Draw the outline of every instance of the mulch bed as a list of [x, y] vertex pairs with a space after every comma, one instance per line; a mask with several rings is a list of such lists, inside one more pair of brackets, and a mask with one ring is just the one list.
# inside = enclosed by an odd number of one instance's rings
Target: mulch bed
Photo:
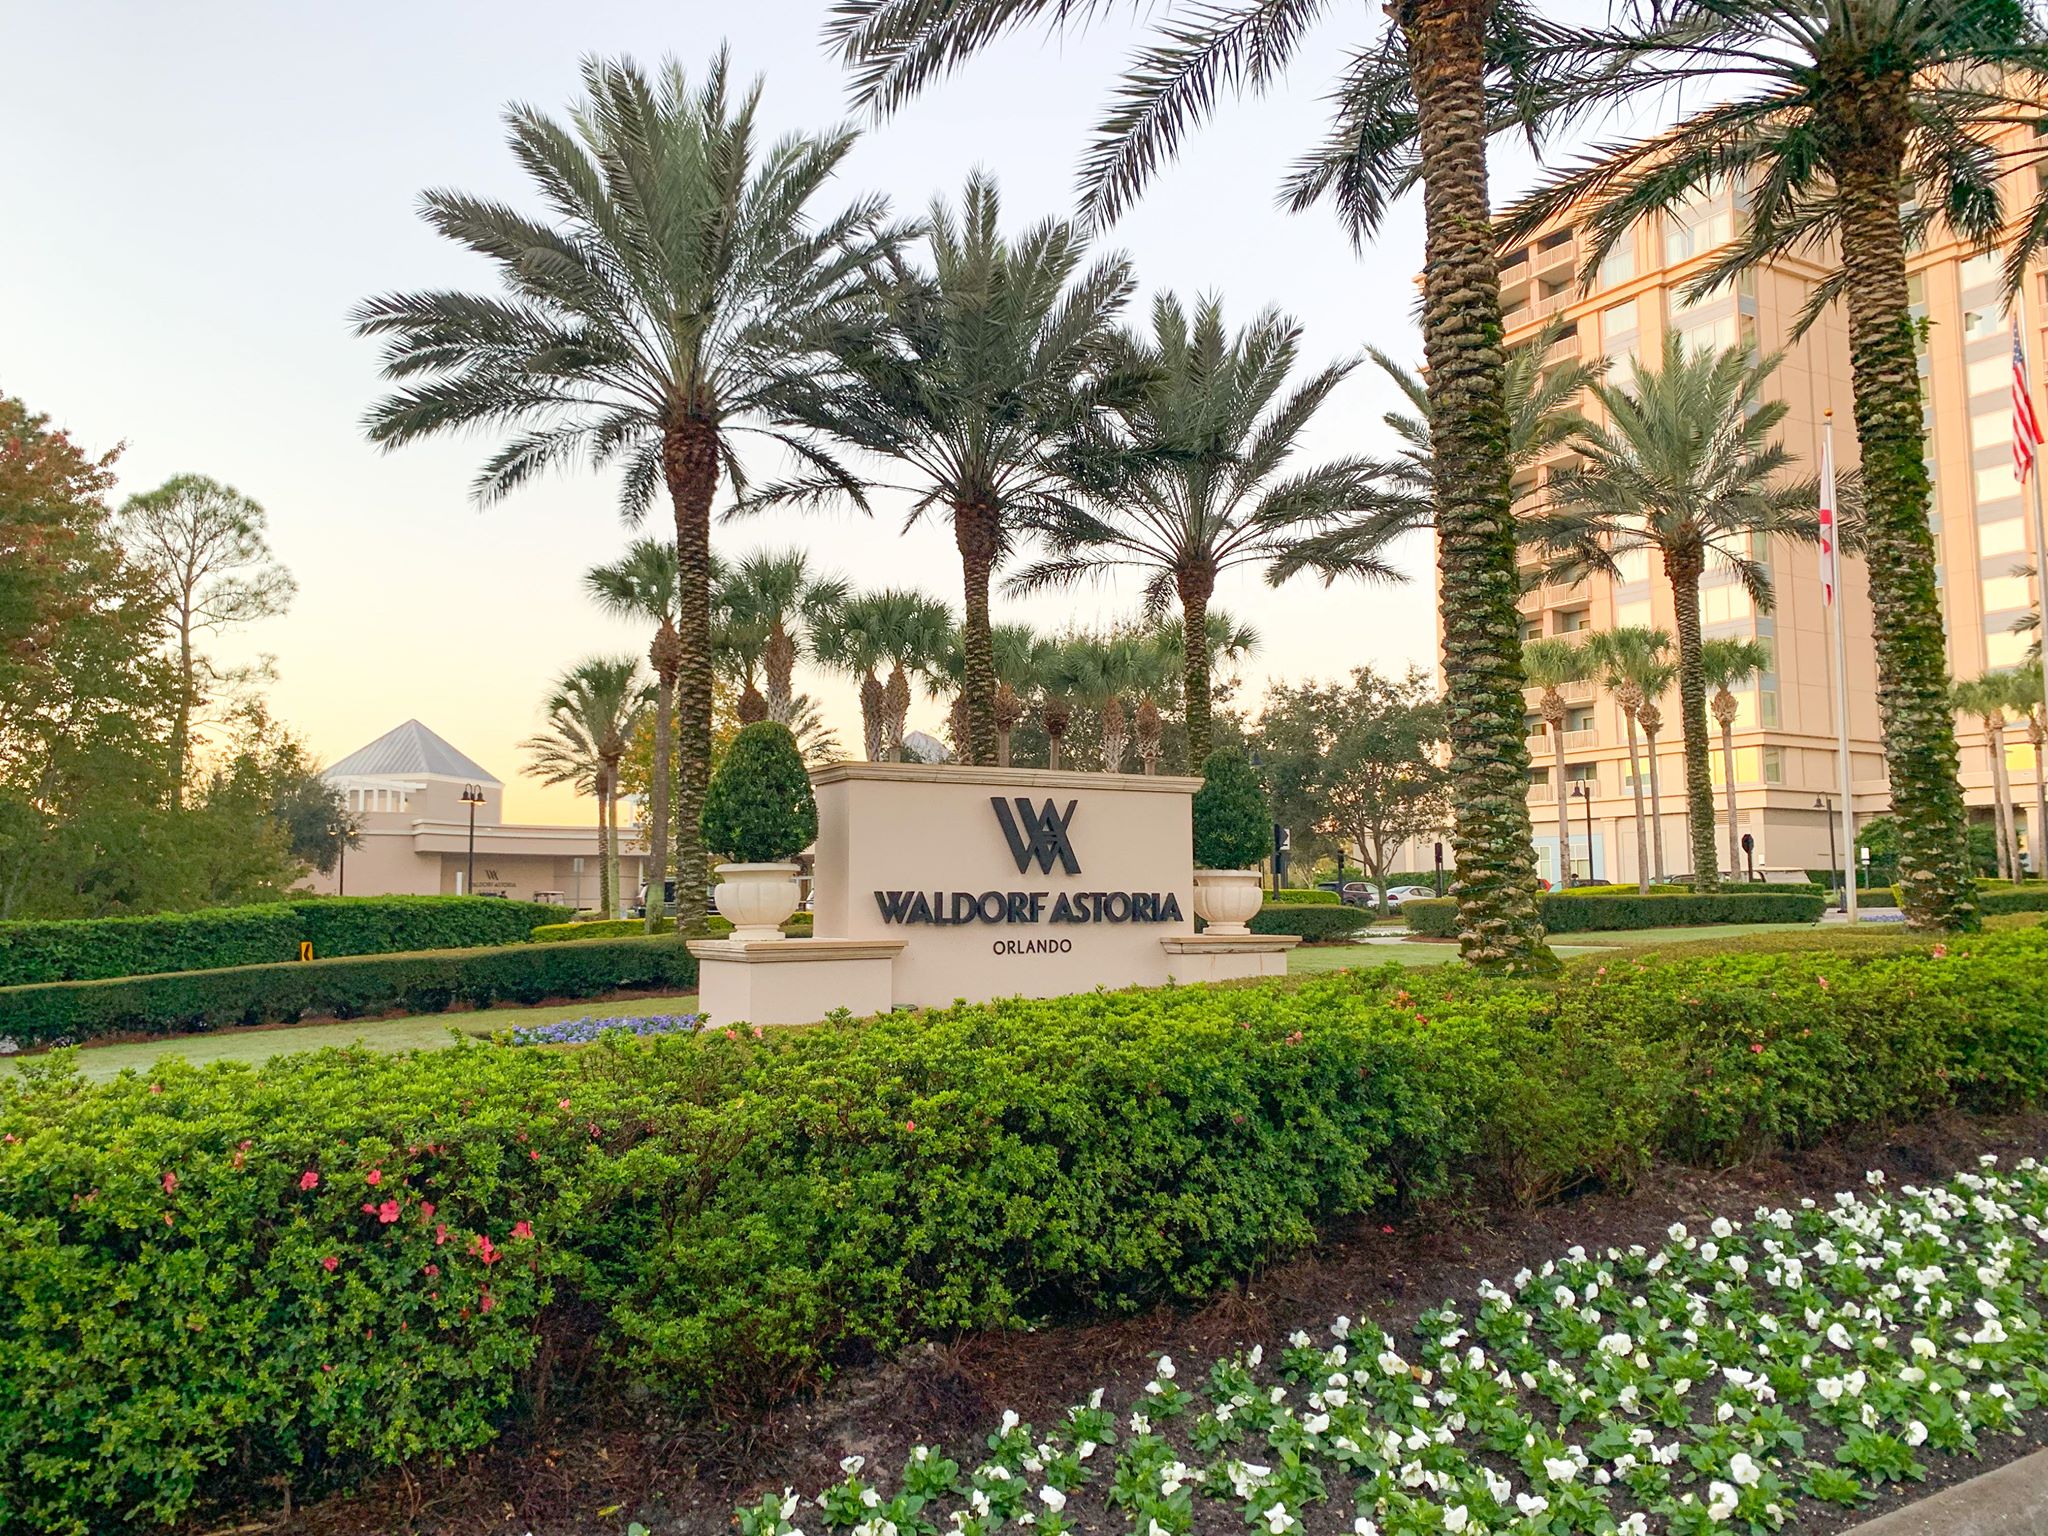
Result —
[[[1943, 1178], [1987, 1152], [2048, 1157], [2048, 1113], [1987, 1120], [1958, 1117], [1727, 1170], [1660, 1169], [1627, 1195], [1596, 1193], [1533, 1211], [1489, 1211], [1401, 1223], [1345, 1222], [1321, 1246], [1197, 1310], [1046, 1326], [1026, 1333], [975, 1333], [850, 1370], [814, 1394], [762, 1413], [713, 1422], [673, 1420], [648, 1401], [587, 1400], [550, 1421], [508, 1433], [491, 1451], [449, 1468], [418, 1467], [308, 1508], [191, 1526], [223, 1536], [285, 1530], [331, 1536], [618, 1536], [636, 1518], [660, 1536], [731, 1532], [733, 1505], [790, 1484], [808, 1497], [836, 1478], [841, 1457], [863, 1455], [871, 1467], [894, 1471], [916, 1443], [934, 1445], [969, 1466], [1006, 1407], [1043, 1426], [1100, 1386], [1110, 1407], [1128, 1410], [1164, 1352], [1198, 1373], [1213, 1359], [1258, 1342], [1271, 1352], [1297, 1327], [1319, 1334], [1339, 1313], [1378, 1324], [1402, 1342], [1423, 1310], [1583, 1243], [1589, 1249], [1661, 1242], [1666, 1226], [1859, 1187], [1865, 1169], [1881, 1168], [1894, 1185]], [[1973, 1461], [1931, 1455], [1929, 1481], [1849, 1514], [1806, 1507], [1791, 1530], [1823, 1536], [2048, 1445], [2048, 1415], [2032, 1415], [2021, 1435], [1986, 1438], [1986, 1455]], [[1349, 1532], [1350, 1508], [1334, 1501], [1310, 1519], [1311, 1529]], [[1081, 1530], [1122, 1530], [1085, 1515]], [[813, 1508], [798, 1521], [822, 1536]]]

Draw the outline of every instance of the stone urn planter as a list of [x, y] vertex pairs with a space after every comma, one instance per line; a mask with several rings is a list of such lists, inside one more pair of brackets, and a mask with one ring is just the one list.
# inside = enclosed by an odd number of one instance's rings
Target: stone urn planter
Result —
[[1263, 898], [1262, 875], [1258, 869], [1219, 870], [1195, 869], [1194, 874], [1194, 902], [1196, 913], [1203, 921], [1206, 933], [1213, 936], [1245, 935], [1249, 932], [1248, 923], [1260, 910]]
[[737, 941], [768, 941], [785, 939], [781, 926], [796, 910], [801, 896], [797, 878], [801, 867], [794, 863], [726, 863], [715, 866], [721, 882], [714, 887], [714, 902], [720, 914], [733, 924], [732, 938]]

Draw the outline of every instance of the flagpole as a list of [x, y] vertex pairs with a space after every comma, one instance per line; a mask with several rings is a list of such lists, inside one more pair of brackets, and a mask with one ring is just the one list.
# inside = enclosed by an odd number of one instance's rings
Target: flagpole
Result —
[[1846, 655], [1842, 614], [1843, 598], [1840, 551], [1840, 518], [1835, 496], [1832, 409], [1824, 412], [1824, 491], [1834, 526], [1831, 547], [1832, 565], [1828, 606], [1831, 624], [1841, 804], [1843, 879], [1843, 913], [1850, 924], [1858, 922], [1858, 894], [1855, 880], [1857, 861], [1854, 837], [1853, 777], [1850, 751], [1849, 694], [1846, 673]]
[[[2048, 516], [2044, 516], [2042, 478], [2038, 462], [2033, 473], [2026, 477], [2031, 486], [2031, 515], [2035, 573], [2036, 642], [2042, 647], [2041, 667], [2048, 677]], [[2030, 860], [2037, 876], [2048, 876], [2048, 860], [2043, 859], [2043, 851], [2048, 849], [2048, 828], [2030, 826], [2028, 839]], [[2027, 334], [2025, 288], [2023, 284], [2016, 297], [2022, 359]], [[2016, 877], [2024, 879], [2024, 870], [2015, 870]], [[2028, 392], [2031, 396], [2031, 376], [2029, 372]], [[2014, 431], [2019, 432], [2019, 424], [2014, 422]], [[2005, 750], [2002, 738], [1998, 750]]]

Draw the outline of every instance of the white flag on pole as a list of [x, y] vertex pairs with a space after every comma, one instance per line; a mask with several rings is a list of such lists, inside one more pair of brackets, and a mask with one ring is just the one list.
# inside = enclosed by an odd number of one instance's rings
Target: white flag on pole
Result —
[[1837, 544], [1837, 512], [1836, 479], [1832, 447], [1832, 432], [1830, 422], [1823, 435], [1819, 490], [1819, 573], [1823, 584], [1825, 602], [1834, 604], [1839, 574], [1839, 558]]

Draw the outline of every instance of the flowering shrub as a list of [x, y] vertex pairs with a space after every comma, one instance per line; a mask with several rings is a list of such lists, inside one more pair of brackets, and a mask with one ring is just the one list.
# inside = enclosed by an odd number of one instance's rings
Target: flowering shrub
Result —
[[693, 1032], [702, 1026], [702, 1016], [696, 1013], [629, 1017], [588, 1017], [541, 1025], [516, 1027], [509, 1032], [509, 1043], [516, 1046], [547, 1044], [589, 1044], [605, 1033], [615, 1032], [643, 1036]]
[[[573, 1053], [476, 1046], [407, 1055], [331, 1052], [82, 1083], [61, 1056], [0, 1080], [0, 1531], [97, 1532], [124, 1518], [172, 1520], [213, 1495], [284, 1481], [300, 1495], [369, 1465], [454, 1455], [488, 1441], [520, 1403], [568, 1386], [540, 1374], [584, 1348], [540, 1348], [548, 1330], [592, 1327], [612, 1379], [645, 1382], [688, 1406], [813, 1380], [848, 1351], [1082, 1307], [1122, 1311], [1201, 1296], [1312, 1238], [1328, 1218], [1463, 1186], [1529, 1200], [1591, 1179], [1624, 1180], [1657, 1155], [1714, 1161], [1941, 1108], [2000, 1108], [2034, 1099], [2048, 1080], [2048, 930], [1845, 953], [1810, 950], [1574, 965], [1553, 985], [1390, 967], [1294, 982], [1021, 1000], [784, 1032], [705, 1028], [639, 1036], [620, 1028]], [[1254, 1454], [1219, 1421], [1202, 1479], [1164, 1476], [1185, 1447], [1150, 1447], [1126, 1477], [1151, 1508], [1241, 1485], [1293, 1510], [1328, 1472], [1316, 1444]], [[991, 1506], [1063, 1529], [1064, 1511], [1021, 1482], [1040, 1443], [1025, 1434], [1000, 1454], [1020, 1486], [986, 1489]], [[1081, 1471], [1111, 1442], [1090, 1418], [1069, 1449]], [[1168, 1377], [1156, 1419], [1202, 1416]], [[1897, 1257], [1918, 1271], [1946, 1262], [1916, 1234]], [[1860, 1306], [1909, 1280], [1871, 1272]], [[524, 946], [589, 954], [607, 945]]]
[[2005, 1175], [1988, 1159], [1944, 1185], [1885, 1193], [1875, 1173], [1866, 1192], [1757, 1212], [1747, 1225], [1718, 1217], [1700, 1234], [1674, 1224], [1662, 1246], [1567, 1255], [1424, 1313], [1409, 1344], [1340, 1316], [1321, 1340], [1297, 1332], [1270, 1360], [1260, 1347], [1185, 1377], [1169, 1356], [1127, 1412], [1111, 1413], [1100, 1390], [1041, 1433], [1008, 1411], [980, 1451], [958, 1462], [920, 1445], [897, 1478], [869, 1477], [861, 1457], [842, 1462], [843, 1480], [807, 1496], [785, 1489], [737, 1512], [743, 1536], [795, 1536], [807, 1509], [825, 1530], [879, 1536], [947, 1528], [979, 1536], [1012, 1522], [1065, 1533], [1090, 1516], [1148, 1536], [1179, 1536], [1216, 1519], [1270, 1536], [1349, 1525], [1355, 1536], [1561, 1536], [1596, 1533], [1755, 1536], [1794, 1527], [1804, 1501], [1855, 1507], [1885, 1483], [1923, 1479], [1934, 1455], [1975, 1455], [1990, 1439], [2018, 1434], [2048, 1392], [2048, 1333], [2036, 1300], [2048, 1278], [2048, 1175], [2030, 1158]]

